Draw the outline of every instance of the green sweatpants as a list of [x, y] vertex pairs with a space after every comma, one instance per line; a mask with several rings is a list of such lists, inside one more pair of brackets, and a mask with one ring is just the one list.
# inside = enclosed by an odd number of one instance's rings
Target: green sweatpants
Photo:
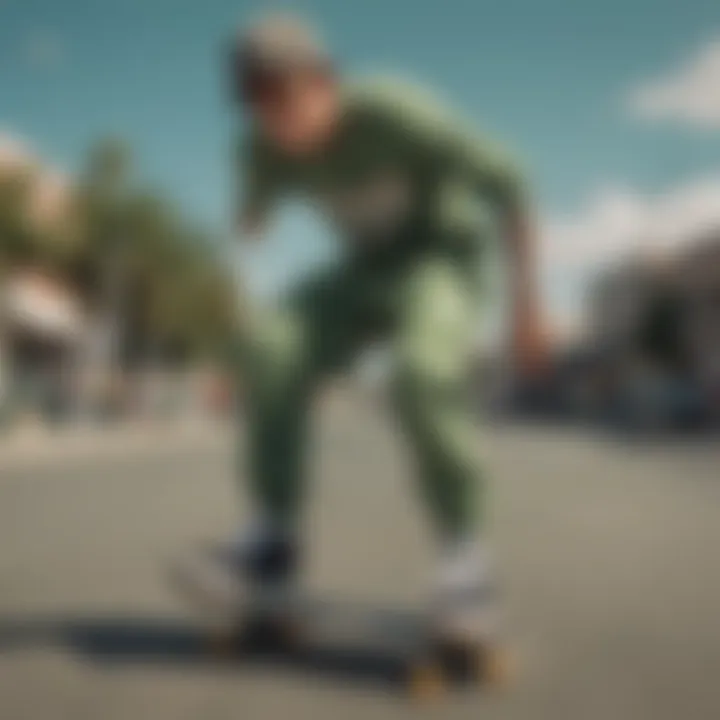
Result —
[[476, 435], [469, 391], [469, 376], [478, 297], [477, 274], [461, 259], [440, 250], [395, 263], [351, 262], [313, 278], [274, 310], [251, 317], [241, 339], [241, 381], [245, 391], [250, 465], [248, 472], [251, 494], [263, 513], [283, 524], [296, 522], [305, 493], [308, 410], [319, 381], [347, 367], [365, 343], [378, 337], [390, 342], [393, 352], [392, 401], [401, 427], [416, 461], [419, 486], [438, 534], [454, 536], [478, 530], [482, 473], [476, 455]]

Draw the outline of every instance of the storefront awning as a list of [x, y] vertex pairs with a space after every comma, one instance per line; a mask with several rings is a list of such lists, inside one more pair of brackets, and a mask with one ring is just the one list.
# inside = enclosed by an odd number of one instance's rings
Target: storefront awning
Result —
[[71, 341], [79, 337], [82, 331], [84, 320], [79, 301], [73, 292], [65, 285], [43, 274], [35, 272], [23, 272], [11, 276], [6, 284], [3, 298], [7, 322], [11, 327], [16, 326], [27, 332], [54, 339]]

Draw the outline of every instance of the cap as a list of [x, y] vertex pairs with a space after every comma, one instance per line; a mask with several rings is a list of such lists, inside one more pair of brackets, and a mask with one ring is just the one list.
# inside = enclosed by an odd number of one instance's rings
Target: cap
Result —
[[280, 14], [266, 17], [247, 28], [241, 29], [236, 44], [237, 60], [242, 63], [246, 72], [256, 72], [263, 73], [284, 72], [298, 68], [324, 67], [330, 62], [329, 53], [315, 31], [300, 19], [290, 15]]

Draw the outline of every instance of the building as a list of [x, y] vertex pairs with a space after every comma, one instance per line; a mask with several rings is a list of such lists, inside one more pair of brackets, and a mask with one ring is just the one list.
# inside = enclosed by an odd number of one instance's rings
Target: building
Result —
[[6, 134], [0, 133], [0, 181], [13, 177], [24, 176], [29, 177], [29, 204], [28, 210], [30, 222], [39, 227], [48, 227], [67, 222], [72, 202], [72, 189], [70, 180], [63, 172], [42, 162], [25, 144]]
[[61, 411], [69, 406], [73, 397], [73, 380], [77, 352], [82, 336], [84, 324], [83, 312], [78, 299], [66, 285], [37, 271], [23, 270], [12, 273], [3, 287], [2, 303], [3, 311], [2, 333], [4, 378], [3, 387], [8, 398], [12, 393], [12, 402], [22, 408], [45, 414]]
[[[0, 405], [40, 412], [58, 410], [72, 394], [70, 386], [74, 359], [83, 336], [85, 317], [79, 297], [68, 284], [37, 267], [25, 265], [6, 267], [0, 294]], [[41, 163], [22, 143], [5, 135], [0, 135], [0, 183], [20, 178], [28, 181], [28, 194], [23, 212], [30, 226], [39, 230], [65, 228], [70, 222], [72, 208], [72, 191], [70, 183], [62, 173]], [[64, 236], [62, 232], [47, 233], [54, 241], [61, 242]]]
[[720, 413], [720, 230], [715, 234], [711, 234], [695, 244], [678, 259], [675, 270], [676, 283], [683, 295], [687, 300], [688, 309], [684, 334], [693, 373], [705, 392], [711, 396], [716, 409]]
[[660, 423], [659, 416], [678, 415], [720, 419], [720, 230], [684, 244], [674, 252], [655, 257], [637, 256], [606, 272], [600, 277], [590, 297], [588, 313], [592, 329], [592, 347], [599, 360], [597, 368], [604, 376], [607, 401], [622, 407], [629, 413], [642, 412]]

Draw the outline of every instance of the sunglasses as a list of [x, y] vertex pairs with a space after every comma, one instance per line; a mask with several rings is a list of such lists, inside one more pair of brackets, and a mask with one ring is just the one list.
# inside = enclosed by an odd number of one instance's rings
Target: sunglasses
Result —
[[289, 97], [300, 82], [319, 80], [323, 81], [331, 76], [331, 68], [324, 64], [314, 63], [277, 66], [268, 65], [260, 66], [242, 53], [233, 54], [231, 72], [233, 100], [245, 104], [280, 104]]
[[296, 79], [285, 72], [268, 72], [243, 72], [236, 83], [236, 91], [237, 99], [246, 104], [275, 104], [282, 103], [290, 95]]

